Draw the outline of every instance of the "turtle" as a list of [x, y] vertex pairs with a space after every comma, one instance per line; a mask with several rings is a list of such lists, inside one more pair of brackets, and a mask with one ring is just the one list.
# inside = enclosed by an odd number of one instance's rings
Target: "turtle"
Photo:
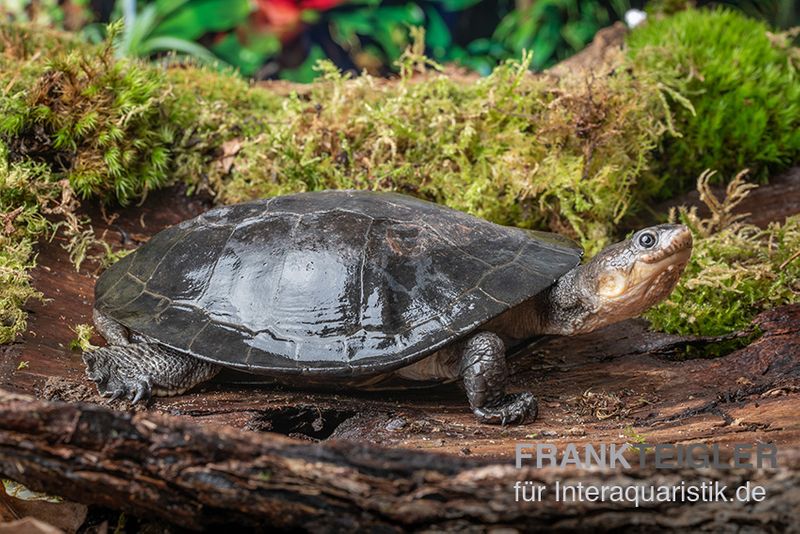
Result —
[[642, 229], [582, 263], [583, 250], [574, 241], [558, 234], [499, 225], [460, 211], [400, 193], [342, 190], [291, 194], [220, 207], [165, 229], [105, 271], [96, 282], [93, 321], [108, 345], [82, 355], [87, 375], [103, 396], [147, 403], [152, 396], [180, 395], [226, 368], [267, 376], [287, 384], [372, 389], [461, 381], [473, 413], [481, 423], [506, 425], [530, 422], [537, 416], [537, 401], [531, 392], [507, 393], [506, 351], [539, 335], [577, 335], [638, 315], [671, 293], [692, 252], [692, 234], [684, 224], [663, 224]]

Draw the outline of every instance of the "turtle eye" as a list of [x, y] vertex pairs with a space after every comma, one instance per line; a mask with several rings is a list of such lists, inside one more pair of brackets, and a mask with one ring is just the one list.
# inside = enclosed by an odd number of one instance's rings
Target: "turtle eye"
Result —
[[648, 232], [642, 232], [637, 238], [637, 242], [639, 246], [646, 249], [650, 249], [655, 245], [657, 240], [655, 235], [651, 232], [647, 231]]

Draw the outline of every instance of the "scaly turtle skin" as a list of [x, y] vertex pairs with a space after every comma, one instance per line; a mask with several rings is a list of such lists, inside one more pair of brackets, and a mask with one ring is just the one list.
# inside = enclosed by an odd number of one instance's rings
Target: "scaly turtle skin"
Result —
[[581, 251], [573, 242], [557, 235], [504, 227], [438, 205], [398, 194], [348, 191], [331, 191], [284, 196], [216, 209], [157, 234], [148, 243], [107, 270], [96, 284], [95, 323], [110, 345], [84, 356], [88, 374], [102, 394], [139, 401], [153, 395], [175, 395], [215, 375], [222, 366], [297, 383], [340, 384], [374, 388], [409, 381], [442, 381], [462, 379], [474, 413], [485, 423], [523, 422], [536, 416], [536, 401], [530, 393], [506, 395], [505, 348], [537, 334], [577, 334], [639, 313], [671, 292], [691, 252], [691, 234], [681, 225], [663, 225], [638, 232], [632, 239], [609, 247], [587, 265], [579, 266]]

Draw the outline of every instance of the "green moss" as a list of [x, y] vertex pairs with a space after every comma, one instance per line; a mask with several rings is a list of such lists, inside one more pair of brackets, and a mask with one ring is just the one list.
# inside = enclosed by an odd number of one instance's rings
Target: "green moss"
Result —
[[701, 178], [698, 189], [712, 211], [712, 218], [703, 220], [697, 217], [696, 211], [682, 209], [678, 218], [691, 227], [695, 236], [695, 243], [692, 257], [678, 286], [668, 300], [648, 312], [647, 316], [656, 330], [686, 335], [718, 336], [749, 329], [754, 315], [766, 309], [783, 304], [800, 301], [800, 215], [788, 217], [784, 224], [772, 223], [765, 229], [743, 223], [731, 215], [735, 206], [747, 193], [742, 188], [741, 175], [732, 182], [726, 202], [714, 200], [707, 187], [707, 175]]
[[254, 87], [231, 72], [223, 72], [203, 66], [183, 65], [172, 65], [163, 72], [171, 97], [167, 102], [166, 113], [172, 124], [176, 125], [176, 134], [172, 148], [171, 174], [173, 179], [187, 183], [190, 193], [206, 191], [220, 198], [230, 169], [223, 160], [228, 142], [238, 146], [239, 140], [256, 139], [270, 127], [270, 123], [279, 119], [284, 99], [268, 91]]
[[[0, 138], [8, 148], [12, 163], [27, 161], [41, 162], [69, 180], [73, 189], [84, 197], [114, 198], [123, 203], [165, 183], [173, 132], [162, 111], [162, 101], [169, 96], [163, 78], [157, 70], [134, 62], [114, 59], [110, 39], [104, 47], [70, 45], [67, 40], [40, 43], [45, 49], [32, 54], [32, 49], [18, 38], [21, 31], [10, 25], [2, 25], [0, 31], [1, 52], [5, 57], [0, 78], [13, 80], [0, 100]], [[17, 76], [20, 63], [26, 65], [24, 76]]]
[[91, 343], [91, 338], [95, 333], [93, 325], [88, 324], [78, 324], [70, 329], [75, 333], [76, 337], [71, 340], [69, 344], [69, 349], [78, 352], [89, 352], [99, 348]]
[[26, 313], [22, 310], [25, 303], [32, 298], [40, 298], [41, 294], [31, 288], [28, 270], [32, 265], [32, 243], [28, 240], [16, 242], [11, 242], [5, 238], [0, 238], [0, 344], [9, 343], [26, 328]]
[[585, 79], [556, 82], [529, 75], [526, 62], [510, 62], [496, 69], [491, 76], [471, 84], [433, 73], [421, 80], [408, 75], [393, 85], [366, 76], [349, 81], [327, 66], [325, 78], [313, 86], [307, 98], [285, 98], [256, 135], [241, 135], [222, 176], [211, 164], [205, 167], [219, 178], [210, 180], [221, 200], [226, 203], [296, 191], [347, 188], [400, 191], [454, 207], [502, 224], [558, 230], [578, 239], [593, 251], [607, 242], [617, 221], [628, 212], [634, 199], [633, 188], [663, 127], [663, 111], [655, 87], [621, 76], [599, 77], [587, 84]]
[[[65, 246], [77, 267], [90, 249], [99, 243], [103, 249], [110, 249], [107, 244], [96, 239], [92, 230], [75, 213], [79, 205], [67, 180], [55, 177], [45, 164], [32, 162], [10, 163], [6, 147], [0, 141], [0, 343], [10, 342], [26, 328], [24, 305], [29, 299], [43, 296], [32, 288], [29, 271], [34, 265], [34, 245], [40, 238], [58, 231], [67, 239]], [[109, 252], [109, 257], [117, 256]]]
[[638, 76], [651, 77], [689, 99], [693, 110], [674, 99], [672, 107], [680, 137], [665, 137], [661, 144], [656, 168], [664, 185], [662, 194], [674, 193], [686, 188], [694, 177], [707, 168], [716, 168], [724, 175], [731, 175], [743, 167], [749, 167], [760, 177], [800, 160], [800, 75], [796, 59], [797, 49], [781, 43], [762, 22], [747, 17], [737, 12], [718, 9], [682, 11], [671, 17], [654, 20], [631, 33], [628, 39], [629, 54]]
[[759, 312], [771, 307], [800, 300], [800, 260], [791, 258], [800, 248], [800, 216], [788, 217], [784, 225], [773, 224], [763, 230], [750, 225], [744, 225], [724, 230], [705, 238], [697, 239], [692, 258], [682, 281], [669, 299], [648, 314], [654, 328], [667, 332], [713, 336], [726, 334], [748, 328], [753, 317]]
[[32, 288], [29, 270], [33, 265], [33, 246], [37, 238], [47, 230], [48, 224], [42, 213], [43, 200], [57, 187], [47, 182], [45, 175], [46, 171], [40, 166], [26, 166], [13, 168], [8, 165], [4, 152], [0, 149], [0, 344], [9, 342], [26, 327], [26, 313], [22, 310], [25, 303], [32, 298], [41, 298], [41, 294]]

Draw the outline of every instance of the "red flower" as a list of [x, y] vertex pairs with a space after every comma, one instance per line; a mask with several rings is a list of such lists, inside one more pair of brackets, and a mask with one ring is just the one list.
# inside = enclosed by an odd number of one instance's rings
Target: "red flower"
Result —
[[303, 10], [315, 10], [322, 11], [330, 9], [344, 2], [344, 0], [256, 0], [257, 10], [252, 16], [254, 25], [260, 29], [273, 33], [279, 37], [282, 42], [287, 42], [297, 35], [302, 30], [303, 24], [301, 17]]

